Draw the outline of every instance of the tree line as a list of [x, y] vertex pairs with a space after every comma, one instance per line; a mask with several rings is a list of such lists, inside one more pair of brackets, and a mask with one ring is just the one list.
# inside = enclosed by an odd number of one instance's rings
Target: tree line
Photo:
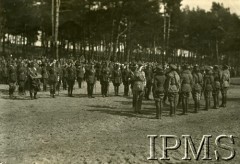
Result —
[[187, 6], [181, 9], [181, 0], [169, 1], [171, 0], [64, 0], [0, 0], [0, 26], [1, 48], [2, 54], [6, 53], [6, 50], [11, 48], [21, 54], [28, 54], [34, 46], [37, 40], [41, 42], [38, 53], [49, 56], [56, 56], [56, 49], [58, 49], [57, 55], [66, 57], [70, 54], [77, 57], [82, 56], [89, 60], [101, 60], [105, 59], [115, 61], [130, 61], [134, 60], [168, 62], [199, 62], [212, 64], [212, 62], [219, 63], [223, 62], [236, 64], [239, 62], [240, 48], [240, 20], [238, 15], [230, 12], [230, 9], [219, 3], [213, 2], [210, 12], [200, 8], [191, 9]]

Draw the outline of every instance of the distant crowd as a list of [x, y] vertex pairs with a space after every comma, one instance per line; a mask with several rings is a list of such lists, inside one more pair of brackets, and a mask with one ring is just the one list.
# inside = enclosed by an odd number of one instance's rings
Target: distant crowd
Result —
[[221, 92], [222, 102], [221, 107], [226, 107], [227, 101], [227, 91], [230, 85], [230, 76], [238, 74], [227, 65], [202, 66], [185, 64], [183, 65], [165, 64], [163, 65], [156, 62], [129, 62], [124, 63], [104, 61], [94, 61], [86, 62], [85, 60], [65, 59], [63, 58], [59, 60], [51, 59], [44, 57], [32, 60], [21, 58], [16, 59], [11, 57], [7, 59], [2, 57], [0, 60], [0, 83], [9, 85], [9, 96], [12, 100], [16, 98], [16, 87], [18, 84], [18, 94], [21, 96], [26, 96], [26, 91], [29, 91], [30, 99], [38, 99], [37, 93], [40, 91], [46, 92], [49, 87], [50, 96], [53, 98], [63, 90], [67, 90], [69, 98], [74, 96], [73, 89], [76, 81], [79, 88], [82, 88], [83, 81], [87, 81], [87, 95], [90, 99], [95, 97], [93, 91], [96, 86], [96, 81], [100, 81], [101, 87], [101, 95], [104, 98], [109, 96], [109, 86], [112, 81], [114, 88], [114, 95], [119, 97], [119, 86], [124, 84], [124, 94], [121, 96], [129, 96], [130, 91], [133, 96], [133, 108], [135, 113], [141, 113], [142, 99], [150, 100], [151, 93], [154, 97], [156, 108], [156, 118], [161, 118], [162, 113], [162, 109], [168, 99], [170, 106], [170, 115], [175, 116], [177, 105], [182, 105], [182, 114], [187, 114], [189, 111], [188, 107], [189, 103], [189, 97], [192, 96], [194, 101], [194, 112], [198, 112], [200, 108], [200, 101], [203, 96], [205, 100], [205, 110], [209, 109], [211, 105], [211, 97], [213, 97], [213, 108], [219, 109], [220, 105], [219, 97]]

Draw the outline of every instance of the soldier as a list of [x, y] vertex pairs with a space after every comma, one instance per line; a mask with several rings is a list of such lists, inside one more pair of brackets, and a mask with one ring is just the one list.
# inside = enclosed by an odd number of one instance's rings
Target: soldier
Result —
[[170, 103], [170, 116], [175, 115], [176, 113], [176, 107], [178, 99], [178, 94], [180, 86], [180, 78], [177, 72], [176, 73], [177, 67], [175, 65], [171, 64], [170, 67], [170, 71], [167, 76], [167, 81], [166, 85], [167, 89], [168, 99]]
[[203, 93], [204, 93], [205, 103], [205, 110], [208, 110], [211, 103], [210, 98], [211, 100], [211, 95], [213, 88], [214, 79], [211, 68], [207, 68], [206, 70], [206, 74], [204, 78]]
[[146, 100], [150, 100], [149, 96], [150, 96], [152, 86], [153, 72], [153, 71], [150, 65], [148, 64], [145, 70], [144, 70], [146, 78], [146, 82], [145, 93], [145, 98]]
[[183, 71], [181, 75], [181, 94], [182, 106], [183, 110], [182, 114], [186, 114], [188, 111], [188, 101], [190, 94], [192, 90], [192, 87], [191, 89], [193, 79], [192, 75], [189, 69], [189, 66], [188, 65], [184, 65], [183, 67]]
[[96, 71], [94, 67], [94, 63], [91, 63], [91, 68], [87, 69], [86, 74], [87, 90], [88, 94], [88, 98], [94, 98], [93, 93], [94, 86], [96, 81], [96, 77], [95, 74], [96, 76]]
[[139, 113], [140, 114], [142, 104], [142, 100], [144, 95], [144, 88], [146, 83], [145, 74], [143, 70], [142, 69], [143, 67], [141, 63], [140, 62], [138, 66], [136, 66], [136, 70], [134, 71], [132, 79], [133, 83], [133, 103], [134, 111], [135, 113]]
[[76, 72], [77, 70], [77, 75], [78, 87], [81, 88], [82, 88], [82, 82], [84, 78], [85, 70], [85, 69], [81, 63], [78, 65], [77, 64], [77, 68]]
[[214, 109], [218, 109], [219, 107], [219, 97], [221, 85], [220, 87], [220, 81], [222, 77], [220, 76], [222, 76], [221, 71], [220, 71], [218, 66], [216, 65], [215, 64], [213, 71], [214, 82], [213, 85], [213, 94], [212, 92], [213, 96], [214, 104]]
[[9, 79], [8, 78], [9, 86], [9, 95], [10, 99], [14, 98], [14, 97], [13, 95], [16, 88], [17, 78], [17, 74], [16, 69], [14, 65], [14, 63], [11, 63], [9, 67], [9, 77], [8, 75]]
[[129, 68], [129, 63], [128, 65], [126, 62], [125, 67], [122, 73], [122, 76], [124, 88], [124, 96], [128, 96], [129, 92], [130, 78], [131, 74], [131, 70]]
[[67, 64], [64, 64], [62, 68], [62, 73], [63, 73], [62, 77], [63, 89], [63, 90], [67, 90], [67, 80], [68, 76], [67, 71]]
[[57, 66], [55, 67], [57, 78], [56, 89], [58, 93], [59, 96], [59, 94], [61, 85], [63, 76], [63, 70], [61, 66], [60, 62], [56, 61], [58, 62], [54, 61], [57, 63], [55, 65]]
[[100, 78], [101, 90], [103, 98], [104, 97], [108, 97], [108, 93], [109, 83], [111, 75], [110, 68], [109, 70], [108, 66], [106, 62], [103, 62], [103, 67], [100, 74], [101, 75]]
[[45, 63], [43, 63], [42, 66], [41, 75], [42, 73], [42, 79], [43, 87], [43, 91], [47, 91], [47, 87], [48, 73], [47, 67]]
[[113, 70], [112, 77], [113, 84], [114, 86], [115, 96], [118, 96], [119, 94], [119, 86], [121, 85], [122, 81], [122, 72], [121, 74], [120, 64], [118, 63], [115, 64], [115, 69]]
[[224, 65], [223, 68], [221, 82], [221, 88], [222, 98], [222, 102], [221, 107], [225, 107], [224, 108], [226, 107], [227, 99], [227, 92], [230, 85], [230, 73], [228, 69], [228, 66], [226, 65]]
[[25, 88], [27, 77], [27, 72], [23, 62], [21, 62], [20, 65], [18, 72], [19, 73], [18, 76], [19, 93], [20, 95], [24, 95], [25, 93]]
[[76, 70], [74, 66], [72, 60], [71, 62], [70, 60], [69, 65], [67, 69], [67, 76], [68, 90], [68, 95], [69, 97], [73, 97], [72, 92], [73, 94], [73, 88], [75, 83], [76, 75]]
[[155, 101], [156, 107], [156, 118], [158, 119], [160, 118], [161, 120], [162, 112], [163, 103], [164, 91], [164, 87], [166, 79], [166, 77], [163, 70], [162, 66], [158, 66], [156, 69], [156, 73], [154, 77], [153, 84], [153, 93]]
[[33, 62], [31, 62], [30, 64], [29, 62], [28, 74], [29, 88], [30, 94], [30, 98], [33, 99], [37, 99], [37, 93], [40, 89], [40, 83], [39, 79], [41, 78], [41, 75], [38, 74], [37, 71], [36, 67], [35, 67]]
[[192, 93], [193, 98], [194, 102], [194, 106], [195, 112], [196, 113], [199, 111], [200, 107], [201, 94], [202, 90], [203, 82], [203, 76], [200, 72], [199, 68], [196, 64], [196, 66], [194, 66], [193, 71], [193, 78]]
[[50, 88], [50, 96], [54, 98], [55, 98], [56, 87], [57, 79], [57, 71], [55, 67], [55, 63], [51, 63], [50, 65], [49, 72], [49, 78], [48, 80]]
[[2, 71], [3, 75], [2, 73], [3, 82], [4, 84], [8, 84], [8, 79], [9, 77], [7, 64], [5, 63], [3, 63], [3, 70]]

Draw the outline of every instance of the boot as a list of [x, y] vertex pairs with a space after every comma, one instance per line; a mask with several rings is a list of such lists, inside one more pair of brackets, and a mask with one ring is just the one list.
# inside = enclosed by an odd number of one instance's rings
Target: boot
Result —
[[30, 95], [31, 101], [33, 99], [33, 95], [30, 91]]
[[37, 99], [37, 93], [34, 93], [34, 99]]
[[182, 99], [182, 106], [183, 112], [182, 113], [183, 115], [186, 114], [186, 105], [184, 99]]
[[156, 119], [159, 119], [159, 102], [158, 101], [154, 102], [156, 103]]
[[196, 114], [198, 111], [198, 102], [196, 100], [194, 103], [194, 110]]
[[188, 98], [186, 98], [185, 101], [185, 110], [187, 114], [188, 112]]

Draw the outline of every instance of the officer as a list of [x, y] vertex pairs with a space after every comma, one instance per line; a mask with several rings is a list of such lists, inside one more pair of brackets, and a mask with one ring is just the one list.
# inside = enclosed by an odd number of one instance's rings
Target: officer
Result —
[[14, 97], [13, 95], [16, 88], [17, 78], [17, 74], [16, 69], [14, 65], [14, 63], [11, 63], [9, 66], [9, 76], [8, 74], [9, 80], [8, 78], [9, 86], [9, 95], [10, 99], [13, 99]]
[[119, 96], [119, 86], [121, 85], [122, 81], [122, 75], [120, 67], [120, 64], [118, 63], [115, 64], [115, 69], [113, 70], [112, 77], [113, 84], [114, 86], [115, 96]]
[[76, 68], [74, 66], [72, 60], [71, 62], [70, 60], [69, 65], [67, 69], [67, 76], [68, 90], [68, 95], [69, 97], [73, 97], [72, 92], [73, 92], [73, 88], [75, 83], [76, 75]]
[[211, 95], [213, 88], [214, 79], [212, 71], [213, 70], [209, 67], [205, 69], [206, 73], [204, 77], [204, 81], [203, 90], [205, 101], [205, 110], [208, 110], [210, 106], [211, 102]]
[[170, 64], [170, 71], [167, 75], [167, 86], [166, 84], [167, 89], [168, 99], [170, 103], [170, 116], [175, 115], [176, 113], [176, 107], [178, 99], [178, 95], [180, 87], [180, 78], [177, 72], [176, 73], [177, 68], [174, 64]]
[[47, 67], [45, 63], [43, 63], [42, 66], [41, 75], [42, 73], [42, 79], [43, 87], [43, 91], [47, 91], [47, 87], [48, 73], [49, 75], [47, 68]]
[[81, 63], [80, 63], [76, 66], [77, 68], [76, 72], [77, 70], [77, 75], [78, 87], [81, 88], [82, 88], [82, 83], [84, 78], [85, 70], [85, 69]]
[[193, 74], [192, 72], [193, 78], [192, 93], [193, 98], [194, 102], [194, 106], [195, 112], [196, 113], [199, 111], [200, 107], [201, 94], [202, 90], [203, 82], [203, 76], [200, 71], [198, 65], [195, 65], [193, 69]]
[[93, 91], [96, 80], [96, 71], [94, 67], [94, 63], [91, 63], [90, 67], [91, 68], [87, 69], [86, 74], [87, 90], [88, 94], [88, 98], [94, 98], [93, 95]]
[[109, 68], [107, 64], [107, 62], [103, 62], [102, 70], [101, 71], [100, 76], [101, 92], [103, 97], [108, 97], [108, 92], [109, 84], [111, 76], [111, 73]]
[[62, 80], [63, 86], [63, 90], [67, 90], [67, 77], [68, 79], [67, 69], [67, 67], [68, 69], [67, 64], [64, 64], [62, 67], [62, 71], [63, 75]]
[[50, 96], [53, 98], [55, 98], [56, 86], [58, 80], [57, 77], [57, 71], [55, 67], [55, 63], [53, 63], [50, 65], [49, 74], [49, 78], [48, 80], [50, 88]]
[[148, 64], [145, 70], [144, 70], [146, 78], [146, 82], [145, 93], [145, 98], [146, 100], [150, 100], [150, 99], [149, 97], [151, 92], [152, 86], [153, 80], [152, 82], [153, 78], [153, 71], [152, 67]]
[[30, 93], [30, 98], [33, 99], [37, 99], [37, 93], [40, 89], [40, 83], [39, 79], [42, 78], [42, 77], [38, 74], [37, 69], [34, 65], [34, 62], [31, 62], [30, 64], [29, 62], [28, 75], [29, 89]]
[[220, 83], [222, 74], [218, 66], [216, 65], [215, 64], [213, 71], [214, 82], [213, 85], [213, 94], [212, 92], [213, 96], [214, 104], [214, 109], [218, 109], [219, 107], [219, 96], [221, 87]]
[[58, 93], [59, 96], [59, 94], [61, 85], [63, 76], [63, 70], [59, 61], [55, 61], [55, 70], [57, 77], [56, 89]]
[[156, 118], [158, 119], [160, 118], [161, 120], [162, 112], [163, 103], [164, 91], [164, 86], [166, 81], [166, 77], [164, 73], [164, 71], [162, 67], [162, 65], [161, 67], [160, 65], [156, 67], [156, 73], [154, 77], [153, 84], [153, 93], [155, 101], [156, 107]]
[[134, 71], [132, 79], [133, 85], [133, 90], [132, 88], [133, 94], [133, 102], [134, 112], [140, 114], [141, 112], [142, 101], [144, 94], [144, 88], [146, 84], [146, 80], [144, 71], [142, 70], [143, 68], [142, 64], [140, 63], [139, 62], [137, 67], [136, 65], [136, 70]]
[[125, 63], [125, 67], [122, 72], [122, 76], [124, 88], [124, 96], [128, 96], [129, 94], [129, 89], [131, 74], [131, 70], [129, 68], [129, 64], [127, 63]]
[[227, 102], [227, 92], [230, 85], [230, 73], [227, 65], [223, 65], [223, 68], [221, 82], [221, 86], [222, 102], [221, 107], [224, 107], [225, 109]]
[[191, 89], [193, 79], [192, 75], [189, 69], [189, 66], [184, 64], [183, 69], [181, 76], [181, 93], [180, 91], [181, 95], [182, 105], [183, 110], [182, 114], [186, 114], [188, 111], [188, 102], [192, 88]]
[[18, 74], [19, 72], [18, 77], [19, 92], [20, 95], [24, 95], [25, 93], [25, 87], [27, 79], [27, 72], [23, 62], [21, 62], [19, 67]]

